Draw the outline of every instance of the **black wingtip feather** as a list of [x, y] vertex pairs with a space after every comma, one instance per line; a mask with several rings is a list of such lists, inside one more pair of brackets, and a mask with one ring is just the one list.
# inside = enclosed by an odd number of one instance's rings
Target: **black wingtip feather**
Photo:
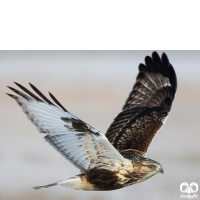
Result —
[[163, 74], [167, 77], [169, 77], [169, 60], [166, 54], [164, 53], [163, 53], [161, 58], [161, 62], [163, 67]]
[[46, 96], [41, 93], [33, 84], [29, 83], [29, 84], [34, 91], [44, 100], [51, 105], [56, 106], [47, 98], [46, 97]]
[[20, 92], [14, 88], [13, 88], [9, 86], [7, 86], [8, 88], [17, 93]]
[[177, 80], [176, 73], [173, 67], [170, 63], [168, 58], [165, 52], [164, 51], [161, 57], [161, 62], [164, 69], [165, 69], [164, 74], [165, 76], [169, 77], [171, 85], [174, 87], [174, 93], [176, 92], [177, 88]]
[[155, 72], [160, 73], [166, 77], [168, 77], [172, 86], [174, 87], [174, 93], [176, 92], [177, 88], [177, 80], [175, 71], [173, 67], [170, 63], [168, 58], [165, 52], [163, 52], [161, 57], [161, 59], [159, 55], [155, 50], [152, 54], [152, 59], [150, 56], [146, 56], [145, 59], [145, 64], [147, 65], [141, 64], [139, 66], [139, 71], [141, 72], [146, 70], [146, 69], [152, 72]]
[[7, 95], [13, 98], [16, 96], [8, 93], [4, 93]]
[[154, 51], [152, 54], [152, 56], [153, 62], [157, 72], [161, 73], [162, 75], [163, 73], [163, 67], [162, 66], [160, 57], [158, 53]]
[[50, 97], [52, 98], [55, 103], [59, 106], [66, 112], [68, 112], [62, 105], [54, 96], [54, 95], [49, 92]]
[[25, 94], [21, 92], [16, 89], [9, 86], [7, 86], [7, 87], [17, 94], [21, 96], [27, 100], [30, 100], [32, 98], [30, 97]]
[[164, 66], [164, 62], [165, 63], [168, 65], [169, 64], [169, 60], [165, 52], [164, 51], [161, 57], [161, 61]]
[[25, 92], [38, 101], [43, 102], [40, 98], [35, 95], [23, 86], [16, 82], [14, 82], [15, 84]]
[[[16, 89], [9, 86], [6, 86], [10, 89], [19, 95], [28, 100], [32, 100], [31, 99], [32, 96], [35, 100], [42, 102], [45, 102], [42, 100], [44, 100], [49, 104], [55, 106], [57, 106], [53, 103], [37, 89], [33, 84], [29, 83], [29, 84], [31, 87], [42, 99], [41, 99], [30, 91], [20, 84], [16, 82], [14, 82], [15, 84], [25, 92], [30, 95], [30, 96], [27, 95], [21, 92]], [[49, 92], [50, 97], [52, 98], [55, 103], [59, 106], [66, 112], [68, 112], [54, 96]], [[19, 98], [18, 97], [14, 95], [6, 93], [6, 94], [15, 99]]]
[[149, 70], [150, 71], [154, 72], [155, 70], [156, 72], [156, 69], [154, 65], [151, 57], [150, 56], [146, 56], [145, 59], [145, 63], [147, 67]]
[[147, 68], [144, 64], [140, 63], [138, 68], [140, 72], [147, 70]]
[[174, 88], [174, 94], [176, 92], [177, 88], [177, 79], [175, 71], [172, 65], [170, 63], [169, 67], [170, 81], [171, 84]]

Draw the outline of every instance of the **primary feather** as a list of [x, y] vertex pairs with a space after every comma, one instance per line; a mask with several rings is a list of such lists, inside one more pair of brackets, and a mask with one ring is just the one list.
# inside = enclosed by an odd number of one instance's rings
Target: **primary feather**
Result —
[[171, 109], [171, 106], [175, 96], [177, 85], [176, 74], [165, 53], [163, 53], [161, 60], [159, 56], [156, 52], [153, 52], [152, 57], [146, 56], [145, 61], [146, 65], [142, 64], [139, 65], [139, 72], [132, 90], [122, 109], [123, 110], [114, 120], [107, 131], [106, 135], [109, 140], [118, 151], [123, 155], [129, 156], [136, 154], [145, 155], [150, 144], [152, 140], [156, 133], [163, 124]]
[[15, 99], [29, 119], [36, 127], [40, 133], [46, 133], [45, 140], [51, 145], [60, 153], [73, 164], [77, 167], [83, 172], [100, 165], [104, 162], [114, 159], [119, 159], [124, 160], [123, 156], [112, 146], [105, 136], [105, 135], [95, 129], [70, 113], [65, 109], [62, 110], [55, 105], [40, 92], [36, 87], [31, 84], [31, 86], [38, 94], [44, 101], [34, 95], [34, 94], [24, 87], [17, 83], [16, 83], [19, 87], [29, 94], [29, 96], [13, 88], [9, 87], [12, 90], [24, 98], [16, 97], [18, 96], [10, 95], [10, 96]]

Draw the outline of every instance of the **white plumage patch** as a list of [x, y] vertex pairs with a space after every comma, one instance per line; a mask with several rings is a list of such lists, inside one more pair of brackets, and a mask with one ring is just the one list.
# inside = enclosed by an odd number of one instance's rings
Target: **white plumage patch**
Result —
[[[104, 135], [92, 127], [68, 112], [66, 112], [55, 106], [49, 104], [45, 102], [40, 102], [35, 100], [31, 98], [28, 100], [20, 98], [21, 97], [12, 96], [18, 103], [22, 108], [24, 112], [27, 116], [36, 127], [40, 133], [46, 133], [45, 140], [51, 144], [54, 148], [83, 172], [98, 166], [102, 165], [102, 163], [107, 163], [112, 160], [120, 160], [124, 161], [126, 160], [110, 143]], [[77, 124], [73, 128], [73, 123]], [[76, 126], [80, 126], [80, 128], [76, 129]], [[84, 131], [79, 131], [82, 127]]]
[[42, 133], [51, 133], [53, 134], [66, 132], [66, 127], [63, 126], [67, 124], [65, 122], [61, 120], [61, 117], [71, 119], [78, 119], [74, 117], [74, 116], [67, 112], [62, 111], [61, 109], [52, 105], [50, 105], [44, 102], [39, 102], [33, 99], [28, 101], [24, 99], [20, 98], [17, 98], [16, 100], [23, 110], [27, 115], [28, 119], [34, 124], [41, 134]]

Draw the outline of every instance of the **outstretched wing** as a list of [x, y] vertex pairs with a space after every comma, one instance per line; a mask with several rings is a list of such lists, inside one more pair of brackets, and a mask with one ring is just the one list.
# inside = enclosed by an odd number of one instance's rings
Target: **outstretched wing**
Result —
[[61, 107], [61, 108], [58, 107], [43, 95], [36, 87], [31, 84], [30, 85], [32, 88], [41, 98], [40, 98], [21, 85], [16, 83], [25, 93], [23, 93], [11, 87], [8, 88], [15, 92], [24, 98], [22, 98], [11, 94], [7, 94], [11, 97], [21, 106], [24, 112], [31, 121], [36, 127], [40, 133], [46, 133], [45, 139], [51, 145], [67, 159], [77, 167], [83, 172], [105, 163], [109, 162], [109, 160], [120, 160], [124, 161], [125, 159], [110, 143], [104, 135], [92, 127], [70, 113], [65, 109], [51, 93], [49, 93], [51, 97], [57, 105]]
[[152, 58], [148, 56], [145, 59], [146, 65], [142, 64], [139, 65], [139, 72], [137, 76], [136, 81], [130, 94], [123, 107], [122, 111], [114, 120], [107, 131], [106, 135], [108, 139], [119, 152], [124, 156], [128, 156], [136, 154], [145, 155], [150, 144], [154, 136], [159, 129], [163, 124], [171, 109], [172, 103], [174, 99], [177, 87], [177, 81], [175, 72], [167, 57], [165, 53], [163, 53], [161, 59], [157, 53], [153, 51]]

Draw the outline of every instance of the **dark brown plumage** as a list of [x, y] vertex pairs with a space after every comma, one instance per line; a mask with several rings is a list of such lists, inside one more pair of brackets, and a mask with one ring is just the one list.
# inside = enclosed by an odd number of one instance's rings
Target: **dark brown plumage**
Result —
[[115, 118], [113, 123], [110, 126], [106, 133], [106, 136], [116, 149], [121, 153], [125, 150], [130, 149], [135, 150], [141, 154], [141, 155], [145, 155], [150, 144], [154, 136], [159, 129], [163, 124], [165, 119], [170, 111], [177, 87], [176, 75], [172, 66], [169, 62], [167, 57], [165, 53], [163, 53], [161, 60], [159, 56], [156, 52], [153, 52], [152, 57], [146, 56], [145, 61], [146, 65], [142, 64], [139, 65], [139, 73], [136, 79], [136, 83], [135, 83], [131, 92], [123, 107], [123, 111]]
[[37, 96], [20, 84], [16, 83], [17, 86], [22, 89], [25, 93], [19, 91], [9, 86], [9, 88], [22, 97], [19, 97], [11, 94], [7, 94], [18, 102], [27, 116], [40, 132], [46, 134], [45, 140], [57, 150], [62, 155], [75, 166], [80, 169], [81, 174], [66, 180], [43, 186], [36, 187], [33, 189], [47, 188], [53, 186], [60, 185], [80, 190], [97, 190], [99, 191], [119, 189], [145, 180], [160, 172], [163, 173], [163, 169], [161, 164], [145, 157], [148, 148], [154, 136], [163, 124], [171, 109], [172, 103], [174, 99], [177, 87], [177, 81], [175, 72], [164, 52], [161, 59], [157, 53], [153, 51], [152, 58], [148, 56], [145, 59], [145, 64], [139, 64], [139, 72], [132, 90], [129, 95], [122, 110], [114, 120], [107, 131], [105, 135], [75, 116], [68, 112], [53, 95], [49, 93], [55, 104], [40, 92], [34, 85], [30, 84], [31, 88], [37, 93]]

